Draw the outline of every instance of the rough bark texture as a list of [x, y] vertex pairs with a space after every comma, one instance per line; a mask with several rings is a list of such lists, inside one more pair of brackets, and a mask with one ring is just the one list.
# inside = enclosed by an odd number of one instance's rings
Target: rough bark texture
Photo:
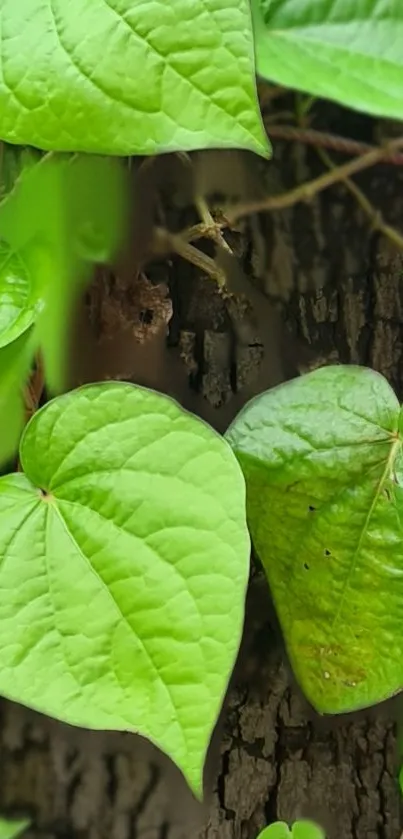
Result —
[[[0, 706], [0, 810], [33, 816], [31, 835], [36, 839], [253, 839], [261, 827], [278, 818], [291, 822], [300, 816], [309, 816], [322, 823], [330, 839], [398, 839], [401, 836], [400, 796], [397, 782], [396, 703], [386, 703], [382, 709], [334, 720], [320, 720], [310, 709], [294, 684], [276, 635], [265, 583], [256, 572], [249, 591], [248, 626], [238, 668], [210, 752], [206, 774], [206, 806], [193, 801], [177, 771], [148, 744], [131, 735], [98, 734], [74, 730], [5, 701]], [[295, 206], [287, 212], [263, 217], [256, 223], [252, 264], [265, 284], [266, 291], [283, 301], [280, 306], [287, 330], [313, 352], [308, 365], [333, 361], [368, 364], [384, 374], [401, 397], [403, 396], [403, 258], [383, 239], [371, 231], [367, 218], [344, 186], [335, 187], [308, 206]], [[169, 274], [174, 315], [171, 323], [171, 343], [179, 343], [194, 381], [211, 403], [218, 406], [229, 398], [235, 381], [239, 384], [251, 378], [251, 369], [258, 365], [267, 336], [238, 350], [235, 359], [228, 349], [231, 340], [226, 308], [208, 281], [175, 260]], [[300, 146], [278, 146], [274, 163], [263, 165], [270, 189], [282, 190], [313, 176], [324, 168], [313, 151]], [[361, 176], [358, 183], [391, 223], [399, 226], [403, 217], [403, 171], [384, 165]], [[327, 130], [335, 127], [364, 140], [374, 139], [375, 126], [367, 119], [350, 115], [341, 119], [338, 109], [326, 107], [324, 119]], [[164, 361], [152, 359], [153, 375], [148, 383], [166, 389], [193, 407], [191, 394], [184, 394], [175, 377], [164, 379], [176, 351], [163, 348]], [[111, 322], [116, 314], [116, 302], [124, 298], [126, 320], [137, 320], [140, 329], [153, 317], [144, 303], [128, 316], [127, 291], [108, 285], [109, 311]], [[163, 321], [169, 315], [161, 296], [153, 302]], [[306, 369], [307, 359], [293, 358], [296, 371]], [[256, 380], [256, 391], [274, 382]], [[274, 380], [278, 379], [278, 359], [273, 358]], [[138, 377], [133, 366], [120, 375]], [[266, 245], [262, 251], [256, 243], [259, 235]], [[142, 359], [149, 351], [144, 343]]]

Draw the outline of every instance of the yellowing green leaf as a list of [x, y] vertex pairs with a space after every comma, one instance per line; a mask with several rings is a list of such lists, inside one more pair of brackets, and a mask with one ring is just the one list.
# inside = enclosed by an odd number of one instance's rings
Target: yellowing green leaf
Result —
[[270, 0], [252, 0], [257, 70], [260, 75], [277, 83], [318, 96], [333, 99], [347, 106], [376, 115], [403, 119], [403, 3], [380, 0]]
[[155, 0], [151, 3], [132, 0], [53, 0], [49, 4], [38, 0], [0, 0], [2, 69], [0, 80], [1, 137], [9, 142], [34, 145], [43, 149], [92, 152], [107, 154], [146, 154], [211, 146], [239, 146], [266, 154], [268, 148], [260, 117], [255, 87], [253, 41], [249, 0]]
[[244, 479], [232, 451], [221, 436], [166, 397], [126, 383], [92, 385], [53, 400], [33, 416], [23, 435], [19, 456], [25, 473], [0, 478], [0, 694], [70, 723], [91, 728], [135, 731], [151, 739], [177, 763], [197, 795], [201, 794], [203, 760], [236, 656], [242, 630], [250, 548], [245, 516]]
[[240, 414], [226, 434], [246, 477], [248, 522], [255, 547], [265, 567], [295, 674], [310, 702], [321, 712], [338, 713], [374, 704], [403, 689], [403, 638], [401, 628], [403, 589], [403, 463], [398, 401], [385, 379], [365, 367], [326, 367], [256, 397]]

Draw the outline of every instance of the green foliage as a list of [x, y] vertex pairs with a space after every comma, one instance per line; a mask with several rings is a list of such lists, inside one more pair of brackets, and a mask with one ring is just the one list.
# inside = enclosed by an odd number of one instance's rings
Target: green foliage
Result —
[[28, 377], [36, 347], [35, 338], [33, 330], [27, 330], [18, 339], [0, 349], [0, 463], [13, 455], [16, 450], [23, 425], [24, 414], [21, 387]]
[[228, 444], [207, 426], [166, 397], [127, 383], [92, 385], [55, 399], [34, 415], [21, 438], [20, 459], [24, 472], [0, 478], [0, 694], [70, 723], [91, 728], [137, 731], [152, 740], [176, 762], [196, 793], [200, 796], [204, 757], [238, 649], [242, 629], [250, 546], [245, 514], [245, 489], [242, 473]]
[[403, 117], [403, 4], [373, 0], [290, 0], [252, 0], [257, 71], [264, 78], [314, 95], [336, 100], [345, 105], [372, 114], [399, 119]]
[[276, 822], [263, 829], [258, 835], [257, 839], [325, 839], [325, 835], [323, 831], [319, 826], [312, 822], [307, 820], [297, 820], [290, 829], [285, 822]]
[[[6, 197], [0, 205], [0, 259], [0, 368], [4, 373], [0, 380], [0, 402], [8, 408], [0, 411], [0, 462], [15, 452], [22, 421], [21, 387], [28, 373], [34, 352], [40, 347], [44, 357], [47, 382], [50, 388], [57, 391], [64, 385], [65, 358], [72, 306], [79, 291], [90, 278], [94, 262], [108, 262], [115, 254], [125, 235], [127, 186], [121, 161], [105, 158], [78, 156], [72, 157], [48, 155], [38, 162], [24, 159], [7, 168]], [[29, 328], [31, 334], [23, 340], [16, 340]], [[10, 152], [7, 159], [13, 161]]]
[[29, 827], [30, 821], [26, 819], [14, 820], [16, 819], [11, 820], [3, 818], [0, 818], [0, 839], [15, 839]]
[[248, 522], [255, 547], [265, 567], [294, 671], [309, 700], [319, 712], [344, 712], [379, 702], [402, 689], [403, 644], [401, 630], [403, 519], [403, 468], [401, 435], [402, 417], [397, 399], [384, 378], [365, 367], [326, 367], [256, 397], [240, 414], [226, 435], [235, 450], [246, 478]]
[[252, 27], [248, 0], [158, 0], [142, 3], [125, 0], [54, 0], [50, 6], [39, 0], [0, 0], [2, 23], [1, 34], [2, 70], [0, 85], [1, 136], [12, 143], [33, 145], [46, 150], [94, 152], [104, 154], [153, 154], [159, 152], [215, 146], [238, 146], [267, 154], [267, 145], [260, 118], [255, 87]]
[[[403, 682], [401, 637], [403, 476], [401, 408], [385, 380], [364, 368], [325, 368], [252, 400], [230, 428], [225, 441], [166, 397], [126, 384], [93, 385], [54, 400], [33, 417], [22, 436], [20, 458], [23, 471], [0, 479], [0, 693], [74, 725], [140, 732], [174, 759], [197, 795], [201, 794], [204, 757], [239, 646], [249, 565], [249, 538], [245, 517], [245, 474], [250, 531], [269, 580], [294, 670], [308, 698], [318, 710], [337, 713], [377, 702], [400, 690]], [[234, 146], [265, 154], [269, 151], [257, 105], [252, 36], [253, 19], [258, 72], [271, 80], [375, 114], [402, 118], [403, 10], [381, 1], [252, 0], [252, 17], [248, 0], [178, 0], [134, 3], [129, 0], [0, 0], [2, 61], [0, 92], [2, 152], [0, 192], [0, 462], [15, 452], [23, 423], [21, 389], [38, 349], [44, 355], [47, 385], [53, 392], [63, 388], [69, 318], [75, 298], [90, 279], [94, 264], [112, 262], [123, 243], [128, 217], [128, 178], [120, 155]], [[324, 839], [323, 831], [311, 822], [299, 821], [290, 828], [282, 821], [265, 828], [258, 839]], [[13, 839], [28, 823], [0, 821], [0, 839]]]
[[21, 253], [15, 253], [8, 244], [0, 241], [0, 349], [6, 345], [11, 343], [32, 325], [40, 309], [40, 297], [35, 286], [35, 279], [23, 259]]

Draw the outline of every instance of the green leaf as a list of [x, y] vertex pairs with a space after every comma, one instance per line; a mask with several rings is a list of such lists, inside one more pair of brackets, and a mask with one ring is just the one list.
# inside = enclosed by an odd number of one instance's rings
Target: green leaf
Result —
[[364, 367], [325, 367], [257, 397], [245, 407], [226, 434], [236, 453], [246, 478], [248, 520], [253, 542], [263, 563], [281, 623], [293, 669], [308, 699], [319, 712], [342, 713], [376, 703], [403, 689], [403, 638], [401, 630], [401, 605], [403, 601], [403, 465], [398, 402], [386, 379]]
[[36, 0], [0, 0], [2, 72], [0, 78], [1, 137], [10, 142], [52, 150], [94, 152], [113, 155], [142, 154], [220, 146], [238, 146], [266, 154], [268, 147], [260, 117], [255, 86], [253, 40], [249, 0], [157, 0], [145, 3], [122, 0], [52, 0], [51, 4]]
[[228, 444], [211, 429], [168, 398], [125, 382], [89, 386], [55, 399], [34, 415], [23, 435], [19, 454], [24, 472], [0, 478], [0, 694], [74, 725], [91, 728], [136, 731], [152, 740], [177, 763], [197, 795], [201, 795], [203, 761], [240, 643], [249, 566], [250, 543], [245, 517], [245, 489], [242, 473]]
[[9, 458], [14, 455], [18, 447], [18, 442], [24, 424], [23, 386], [27, 380], [36, 347], [32, 330], [28, 330], [13, 342], [0, 348], [0, 466]]
[[[23, 285], [30, 278], [32, 294], [30, 298], [31, 314], [35, 303], [36, 334], [44, 355], [47, 383], [52, 391], [63, 388], [66, 357], [66, 347], [70, 324], [70, 315], [77, 296], [91, 278], [94, 262], [110, 262], [116, 254], [125, 235], [127, 188], [122, 165], [118, 160], [78, 155], [73, 157], [47, 155], [37, 165], [25, 167], [15, 182], [14, 188], [0, 206], [0, 230], [10, 249], [17, 254], [20, 265], [19, 284]], [[0, 275], [0, 303], [1, 299], [1, 279]]]
[[40, 160], [42, 154], [39, 150], [27, 147], [15, 146], [2, 142], [2, 152], [0, 162], [0, 170], [1, 174], [0, 181], [0, 197], [3, 198], [12, 190], [21, 174], [26, 170], [37, 164]]
[[316, 824], [308, 820], [299, 820], [294, 823], [292, 830], [292, 839], [326, 839], [324, 831]]
[[0, 348], [12, 342], [30, 327], [40, 310], [40, 303], [34, 281], [28, 266], [24, 261], [21, 254], [14, 252], [7, 243], [0, 241]]
[[263, 77], [285, 86], [337, 101], [345, 105], [374, 115], [402, 119], [403, 113], [403, 4], [376, 0], [337, 0], [252, 0], [257, 71]]
[[292, 835], [291, 831], [286, 823], [278, 821], [264, 828], [258, 835], [257, 839], [291, 839]]
[[11, 820], [3, 818], [0, 818], [0, 839], [15, 839], [29, 827], [30, 823], [30, 819]]
[[325, 839], [325, 835], [321, 829], [313, 822], [306, 820], [295, 821], [290, 831], [288, 825], [284, 822], [280, 821], [273, 823], [262, 830], [258, 835], [257, 839]]

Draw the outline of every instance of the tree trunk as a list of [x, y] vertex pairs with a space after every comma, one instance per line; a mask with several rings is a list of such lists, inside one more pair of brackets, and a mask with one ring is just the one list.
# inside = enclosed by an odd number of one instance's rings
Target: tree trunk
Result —
[[[319, 718], [308, 706], [292, 678], [277, 636], [267, 585], [257, 570], [250, 584], [245, 638], [220, 723], [212, 742], [206, 773], [206, 805], [195, 803], [176, 769], [140, 737], [75, 730], [3, 700], [0, 707], [0, 811], [32, 816], [31, 836], [40, 839], [131, 839], [144, 836], [148, 839], [253, 839], [264, 825], [279, 818], [291, 822], [302, 815], [315, 819], [326, 829], [329, 839], [400, 839], [401, 821], [395, 724], [398, 701], [370, 711], [330, 719]], [[297, 204], [286, 211], [259, 217], [247, 230], [253, 233], [250, 263], [280, 307], [288, 342], [298, 348], [285, 372], [285, 378], [319, 364], [336, 362], [366, 364], [383, 373], [402, 399], [403, 327], [403, 258], [389, 241], [372, 230], [366, 213], [345, 185], [336, 185], [307, 205]], [[108, 335], [95, 354], [99, 369], [74, 370], [73, 380], [118, 375], [166, 390], [219, 426], [222, 413], [227, 422], [232, 390], [247, 381], [242, 399], [279, 381], [279, 358], [272, 357], [272, 381], [265, 364], [254, 378], [262, 356], [273, 345], [266, 334], [235, 349], [228, 310], [211, 281], [175, 257], [170, 267], [156, 264], [149, 275], [169, 281], [173, 308], [169, 343], [178, 344], [198, 394], [190, 389], [177, 350], [165, 347], [160, 326], [171, 317], [171, 306], [160, 286], [142, 285], [135, 300], [132, 286], [102, 276], [91, 295], [93, 323]], [[269, 189], [282, 192], [324, 171], [315, 151], [300, 145], [275, 144], [275, 162], [262, 164]], [[360, 176], [356, 181], [389, 223], [398, 227], [402, 220], [403, 169], [384, 164]], [[379, 129], [372, 121], [327, 105], [319, 111], [318, 125], [371, 143]], [[277, 332], [273, 353], [278, 352]]]

